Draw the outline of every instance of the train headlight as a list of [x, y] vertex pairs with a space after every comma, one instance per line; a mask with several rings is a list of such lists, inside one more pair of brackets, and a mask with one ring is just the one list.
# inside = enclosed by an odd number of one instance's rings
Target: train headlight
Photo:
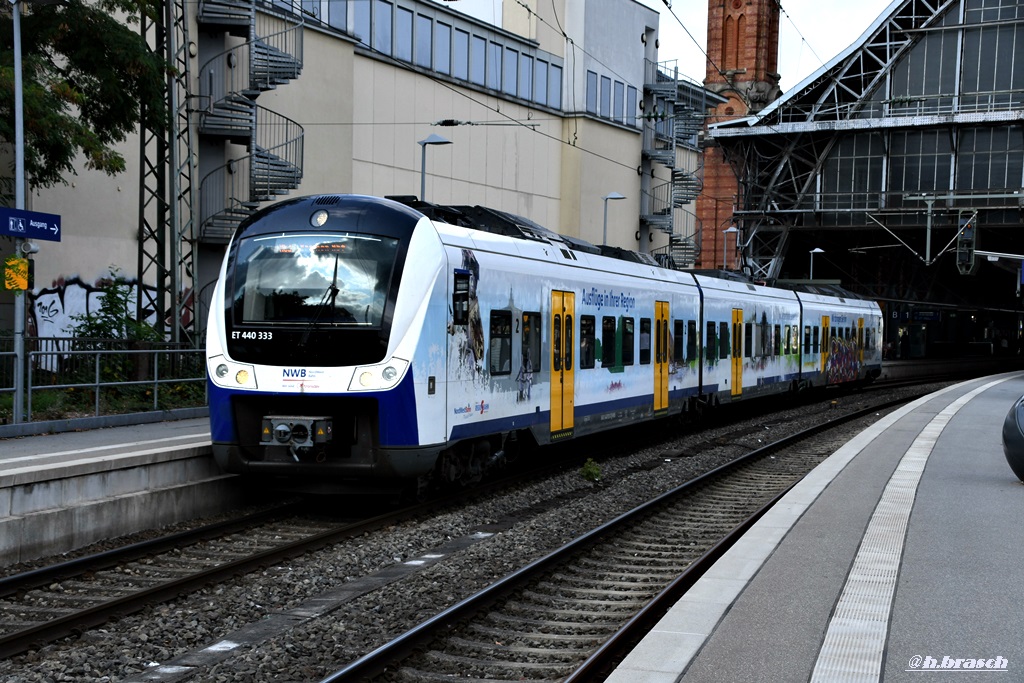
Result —
[[257, 388], [254, 371], [252, 366], [231, 361], [223, 356], [208, 357], [208, 364], [211, 380], [218, 386], [226, 388], [240, 388], [253, 389]]
[[351, 391], [391, 389], [400, 382], [408, 367], [408, 362], [402, 359], [392, 358], [386, 364], [356, 368], [354, 379], [349, 388]]

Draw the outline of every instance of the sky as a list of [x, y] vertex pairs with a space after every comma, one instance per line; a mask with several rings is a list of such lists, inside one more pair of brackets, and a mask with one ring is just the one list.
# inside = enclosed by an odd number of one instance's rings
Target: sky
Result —
[[[873, 22], [887, 10], [893, 0], [781, 0], [782, 12], [780, 19], [779, 66], [782, 90], [787, 93], [801, 81], [856, 41]], [[703, 81], [705, 74], [705, 57], [702, 51], [706, 46], [708, 0], [674, 0], [672, 10], [679, 20], [674, 17], [660, 0], [639, 0], [660, 13], [659, 61], [677, 60], [680, 72], [698, 82]], [[680, 21], [696, 40], [691, 39], [680, 25]]]

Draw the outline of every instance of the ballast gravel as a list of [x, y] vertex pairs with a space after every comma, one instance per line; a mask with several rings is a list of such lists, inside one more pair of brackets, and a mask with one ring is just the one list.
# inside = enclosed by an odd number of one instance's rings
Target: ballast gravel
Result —
[[[826, 411], [853, 409], [868, 404], [856, 394], [839, 398], [838, 406], [829, 400], [745, 420], [752, 428], [736, 439], [737, 424], [696, 432], [685, 430], [670, 441], [623, 456], [601, 458], [599, 483], [591, 481], [575, 470], [426, 519], [391, 527], [175, 600], [0, 663], [0, 680], [7, 683], [110, 682], [142, 680], [145, 671], [217, 642], [235, 630], [290, 609], [337, 586], [423, 554], [489, 525], [503, 523], [503, 530], [401, 580], [350, 601], [321, 618], [304, 623], [251, 648], [242, 648], [216, 665], [183, 680], [205, 683], [303, 682], [320, 680], [408, 629], [573, 538], [653, 497], [767, 442], [818, 423]], [[921, 388], [891, 390], [886, 398], [920, 394]], [[851, 426], [851, 436], [865, 425]]]

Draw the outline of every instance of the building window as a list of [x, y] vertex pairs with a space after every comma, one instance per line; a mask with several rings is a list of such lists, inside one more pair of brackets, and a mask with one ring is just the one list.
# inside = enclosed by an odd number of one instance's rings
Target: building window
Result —
[[612, 91], [610, 78], [602, 76], [601, 79], [601, 95], [599, 116], [606, 118], [611, 118], [611, 101]]
[[614, 120], [621, 123], [624, 119], [625, 91], [624, 92], [625, 85], [621, 82], [617, 81], [614, 83], [613, 100], [613, 110], [612, 114]]
[[470, 81], [479, 85], [485, 85], [486, 67], [486, 40], [480, 37], [474, 35], [471, 40], [470, 49]]
[[375, 0], [374, 8], [373, 27], [373, 43], [372, 47], [380, 53], [388, 55], [392, 55], [392, 40], [393, 4], [384, 0]]
[[430, 18], [417, 14], [416, 19], [415, 44], [415, 63], [419, 66], [427, 68], [431, 68], [431, 62], [433, 43], [433, 25]]
[[487, 62], [487, 87], [496, 90], [501, 89], [502, 61], [503, 47], [497, 43], [491, 42]]
[[598, 77], [596, 73], [588, 70], [586, 84], [586, 112], [597, 115], [598, 111]]
[[395, 57], [401, 60], [408, 62], [412, 62], [413, 38], [413, 11], [398, 6], [395, 19]]
[[[327, 5], [327, 14], [325, 18], [325, 23], [332, 27], [345, 31], [348, 29], [348, 0], [328, 0]], [[314, 6], [318, 3], [314, 2]]]
[[547, 106], [557, 109], [561, 109], [562, 105], [562, 68], [554, 65], [549, 66], [548, 83]]
[[502, 82], [504, 92], [513, 96], [517, 95], [518, 82], [519, 52], [511, 48], [505, 47], [504, 70]]
[[470, 36], [468, 32], [456, 29], [453, 48], [454, 62], [454, 76], [463, 80], [469, 80], [469, 72]]
[[438, 22], [435, 29], [435, 36], [433, 46], [434, 69], [440, 73], [447, 74], [451, 74], [451, 26]]
[[536, 64], [534, 90], [534, 100], [544, 106], [547, 102], [548, 78], [549, 74], [549, 66], [547, 62], [537, 59]]
[[527, 99], [531, 99], [533, 92], [532, 78], [533, 72], [533, 58], [525, 54], [520, 54], [519, 80], [518, 93], [520, 98]]
[[638, 92], [636, 88], [628, 85], [626, 93], [625, 124], [632, 126], [637, 126], [637, 120]]
[[363, 44], [369, 46], [371, 34], [371, 25], [370, 6], [369, 2], [355, 2], [353, 7], [354, 11], [354, 25], [356, 37]]

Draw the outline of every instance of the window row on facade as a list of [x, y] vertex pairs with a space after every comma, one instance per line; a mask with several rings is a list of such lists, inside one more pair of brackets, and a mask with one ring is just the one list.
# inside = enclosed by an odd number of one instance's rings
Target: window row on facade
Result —
[[586, 112], [593, 115], [612, 120], [619, 123], [630, 126], [636, 126], [639, 97], [638, 89], [619, 80], [613, 80], [610, 76], [599, 75], [594, 71], [587, 70], [586, 83]]
[[302, 0], [304, 10], [326, 25], [354, 34], [361, 43], [379, 53], [424, 69], [558, 110], [562, 105], [562, 67], [553, 56], [519, 42], [514, 42], [495, 34], [484, 35], [468, 22], [460, 22], [446, 15], [440, 17], [418, 11], [419, 5], [406, 6], [389, 0]]
[[866, 208], [898, 208], [906, 205], [905, 195], [918, 195], [925, 192], [934, 193], [1011, 190], [1024, 187], [1024, 131], [1018, 126], [990, 126], [951, 130], [943, 128], [886, 132], [882, 131], [858, 133], [846, 136], [837, 144], [825, 165], [821, 178], [819, 211]]

